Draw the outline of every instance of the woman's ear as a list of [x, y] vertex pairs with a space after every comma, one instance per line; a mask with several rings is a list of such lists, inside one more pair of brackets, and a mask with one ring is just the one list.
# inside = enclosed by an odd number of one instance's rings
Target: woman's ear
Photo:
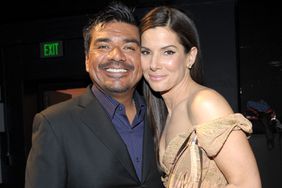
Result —
[[188, 53], [187, 56], [187, 61], [186, 59], [187, 64], [186, 65], [188, 69], [191, 69], [196, 59], [198, 51], [196, 47], [192, 47]]

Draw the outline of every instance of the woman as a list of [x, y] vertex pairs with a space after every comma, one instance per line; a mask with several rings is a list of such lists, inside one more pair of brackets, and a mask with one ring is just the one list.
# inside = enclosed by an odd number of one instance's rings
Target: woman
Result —
[[145, 80], [144, 89], [144, 94], [148, 103], [148, 113], [152, 114], [150, 122], [154, 128], [155, 134], [155, 140], [158, 144], [156, 149], [158, 153], [160, 166], [165, 174], [163, 180], [164, 184], [167, 188], [202, 187], [206, 188], [211, 187], [217, 188], [224, 187], [239, 187], [254, 188], [261, 187], [260, 178], [255, 158], [248, 142], [246, 135], [252, 132], [251, 123], [240, 114], [233, 112], [230, 106], [224, 98], [219, 93], [212, 89], [201, 85], [201, 70], [199, 62], [200, 47], [198, 34], [195, 26], [190, 18], [182, 12], [176, 9], [163, 6], [152, 10], [143, 17], [140, 26], [142, 47], [141, 52], [142, 67]]

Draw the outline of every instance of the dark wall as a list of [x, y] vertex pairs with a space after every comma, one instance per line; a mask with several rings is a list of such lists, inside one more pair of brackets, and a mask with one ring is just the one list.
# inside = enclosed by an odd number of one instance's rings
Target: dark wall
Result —
[[281, 6], [276, 3], [257, 2], [257, 3], [241, 1], [239, 5], [240, 19], [240, 63], [242, 102], [242, 109], [245, 109], [248, 100], [252, 100], [257, 101], [263, 99], [276, 111], [278, 116], [282, 119], [282, 102], [281, 98], [282, 94], [282, 29], [281, 25], [282, 21], [282, 17]]
[[[3, 70], [1, 76], [3, 80], [1, 87], [3, 91], [3, 99], [5, 114], [5, 131], [1, 136], [2, 155], [1, 156], [3, 181], [10, 187], [23, 187], [25, 163], [31, 144], [31, 128], [33, 117], [37, 111], [42, 110], [43, 98], [43, 92], [46, 90], [52, 90], [76, 87], [84, 87], [90, 83], [88, 76], [84, 69], [84, 55], [81, 28], [85, 24], [86, 16], [80, 17], [71, 17], [38, 21], [32, 21], [23, 23], [11, 24], [1, 28], [1, 61], [3, 65]], [[57, 40], [63, 41], [63, 56], [51, 58], [40, 58], [40, 43]]]
[[[77, 7], [80, 11], [75, 11], [75, 6], [71, 8], [75, 13], [71, 17], [72, 11], [67, 12], [67, 16], [63, 16], [62, 11], [58, 17], [54, 11], [51, 19], [42, 14], [37, 18], [19, 19], [15, 22], [6, 23], [10, 20], [5, 20], [0, 29], [1, 67], [1, 76], [2, 101], [4, 105], [5, 117], [5, 133], [0, 133], [1, 143], [1, 151], [2, 176], [4, 181], [11, 187], [23, 188], [24, 178], [24, 170], [26, 158], [30, 148], [31, 136], [31, 127], [34, 114], [44, 108], [43, 104], [43, 92], [52, 90], [86, 86], [90, 81], [84, 69], [84, 57], [82, 35], [82, 27], [86, 24], [88, 15], [87, 14], [95, 12], [100, 7], [96, 4], [94, 10], [90, 10], [88, 3]], [[177, 0], [173, 1], [156, 1], [153, 3], [150, 1], [135, 1], [138, 5], [136, 9], [137, 17], [140, 17], [153, 6], [157, 4], [173, 4], [178, 6], [191, 12], [199, 31], [203, 54], [203, 58], [202, 62], [204, 67], [205, 79], [207, 85], [215, 89], [225, 97], [235, 111], [240, 111], [245, 102], [241, 102], [241, 97], [245, 101], [247, 96], [239, 94], [239, 89], [243, 87], [244, 95], [248, 90], [244, 85], [249, 78], [247, 74], [243, 73], [246, 68], [241, 63], [248, 64], [249, 61], [238, 57], [239, 52], [238, 45], [241, 35], [245, 33], [245, 30], [240, 30], [238, 23], [238, 17], [243, 18], [238, 13], [238, 2], [234, 0], [217, 0], [213, 1], [203, 0], [195, 0], [191, 1], [183, 0]], [[46, 59], [40, 58], [40, 43], [57, 40], [63, 41], [63, 45], [64, 49], [62, 57]], [[265, 156], [261, 154], [265, 151], [259, 149], [259, 145], [253, 145], [260, 161], [264, 160]], [[269, 176], [263, 180], [270, 183], [271, 177]], [[264, 170], [265, 163], [259, 163], [261, 169]], [[252, 144], [261, 143], [251, 140]], [[237, 67], [240, 61], [240, 69]], [[64, 1], [59, 1], [62, 5]], [[244, 56], [248, 58], [248, 53]]]
[[[282, 21], [281, 5], [276, 2], [269, 3], [264, 1], [256, 2], [239, 0], [238, 20], [240, 24], [238, 29], [239, 39], [240, 84], [241, 94], [241, 111], [246, 112], [248, 100], [258, 102], [263, 99], [276, 114], [278, 120], [282, 120], [282, 99], [281, 101], [282, 92], [282, 29], [281, 25]], [[282, 187], [282, 158], [281, 131], [282, 127], [280, 123], [280, 128], [276, 127], [272, 132], [276, 132], [272, 135], [271, 133], [253, 134], [250, 139], [258, 164], [260, 170], [263, 187], [268, 188], [275, 188]], [[273, 128], [270, 123], [263, 127], [261, 114], [266, 114], [261, 112], [257, 120], [252, 121], [254, 126], [259, 125], [265, 130]], [[273, 143], [271, 147], [269, 147], [269, 143]]]
[[[3, 64], [1, 60], [0, 61], [0, 143], [4, 142], [2, 140], [2, 139], [4, 135], [5, 129], [4, 116], [5, 118], [4, 111], [4, 105], [2, 97], [3, 96], [2, 91], [3, 93]], [[2, 174], [2, 169], [3, 161], [2, 163], [3, 147], [1, 143], [0, 146], [0, 185], [3, 181]]]
[[196, 16], [195, 20], [198, 27], [203, 53], [203, 61], [205, 80], [207, 85], [221, 93], [228, 101], [231, 105], [234, 111], [238, 111], [238, 77], [237, 62], [236, 29], [235, 20], [236, 22], [235, 13], [235, 1], [219, 1], [215, 3], [203, 3], [200, 5], [193, 5], [187, 8]]

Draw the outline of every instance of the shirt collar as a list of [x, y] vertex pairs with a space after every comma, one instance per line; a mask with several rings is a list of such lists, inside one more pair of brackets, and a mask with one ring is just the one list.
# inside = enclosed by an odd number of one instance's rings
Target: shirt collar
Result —
[[[111, 119], [113, 119], [114, 116], [119, 106], [123, 106], [123, 105], [113, 98], [105, 93], [94, 84], [93, 84], [91, 88], [93, 93], [104, 108]], [[134, 100], [137, 110], [137, 116], [138, 120], [143, 120], [145, 113], [145, 102], [144, 100], [139, 93], [135, 91], [133, 96]]]

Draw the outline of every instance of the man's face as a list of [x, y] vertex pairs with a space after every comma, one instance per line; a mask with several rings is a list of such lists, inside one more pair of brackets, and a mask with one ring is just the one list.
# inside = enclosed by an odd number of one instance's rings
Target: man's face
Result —
[[93, 82], [94, 82], [107, 93], [111, 95], [116, 94], [121, 94], [130, 91], [132, 91], [136, 84], [141, 78], [142, 74], [141, 64], [140, 47], [140, 38], [138, 29], [136, 26], [125, 23], [119, 22], [111, 22], [103, 25], [99, 25], [94, 28], [91, 34], [92, 35], [92, 39], [90, 43], [89, 53], [86, 57], [86, 70], [89, 74]]

